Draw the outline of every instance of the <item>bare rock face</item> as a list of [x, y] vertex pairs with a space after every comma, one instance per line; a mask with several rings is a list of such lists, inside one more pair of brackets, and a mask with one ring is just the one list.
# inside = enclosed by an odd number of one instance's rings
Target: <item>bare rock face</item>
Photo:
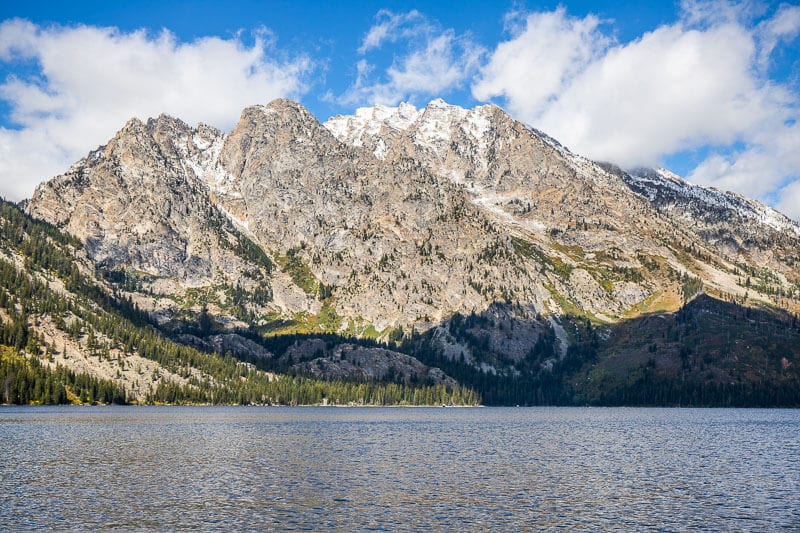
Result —
[[490, 299], [474, 289], [476, 255], [497, 248], [497, 264], [486, 264], [480, 277], [492, 288], [504, 286], [542, 304], [545, 295], [533, 281], [538, 274], [518, 271], [509, 255], [510, 243], [467, 198], [462, 187], [426, 171], [410, 156], [399, 154], [391, 160], [380, 160], [364, 149], [343, 144], [298, 104], [281, 99], [266, 105], [246, 109], [239, 124], [227, 138], [220, 156], [220, 165], [230, 173], [221, 183], [233, 184], [216, 190], [215, 197], [227, 211], [240, 214], [259, 241], [278, 254], [291, 253], [310, 269], [313, 281], [331, 288], [337, 312], [342, 316], [367, 320], [380, 330], [390, 327], [409, 326], [428, 320], [439, 321], [454, 313], [486, 308]]
[[[40, 186], [28, 204], [28, 211], [80, 237], [97, 266], [125, 273], [123, 290], [155, 299], [153, 306], [178, 316], [197, 314], [202, 306], [227, 323], [296, 328], [291, 332], [329, 332], [356, 336], [369, 329], [382, 338], [430, 330], [440, 339], [444, 356], [488, 365], [482, 352], [498, 353], [498, 360], [518, 364], [543, 342], [563, 355], [571, 336], [563, 325], [575, 320], [611, 323], [636, 314], [676, 309], [702, 289], [725, 299], [754, 299], [797, 311], [800, 294], [800, 227], [764, 205], [726, 193], [695, 187], [661, 171], [624, 171], [577, 156], [544, 134], [515, 121], [492, 104], [467, 110], [436, 100], [419, 110], [405, 103], [396, 108], [377, 106], [320, 122], [298, 103], [279, 100], [245, 109], [234, 131], [224, 134], [203, 124], [193, 128], [166, 115], [144, 123], [133, 119], [106, 145], [91, 153], [63, 174]], [[370, 371], [356, 371], [358, 348], [322, 362], [325, 375], [381, 374], [389, 354], [371, 351]], [[467, 327], [451, 327], [455, 316], [489, 317]], [[314, 373], [306, 360], [302, 370]]]
[[61, 227], [84, 241], [90, 257], [102, 266], [131, 268], [155, 277], [175, 278], [190, 286], [203, 286], [218, 280], [231, 278], [232, 274], [244, 268], [244, 262], [222, 244], [238, 237], [224, 215], [209, 201], [200, 184], [184, 171], [183, 149], [191, 140], [191, 129], [180, 121], [162, 116], [145, 124], [134, 118], [107, 144], [73, 166], [67, 173], [48, 182], [37, 190], [29, 205], [29, 213]]
[[[509, 234], [531, 243], [545, 255], [546, 288], [559, 300], [566, 299], [583, 311], [603, 320], [614, 320], [653, 299], [656, 308], [674, 308], [677, 274], [701, 278], [705, 289], [725, 297], [743, 299], [747, 293], [746, 272], [766, 268], [773, 274], [761, 273], [758, 299], [797, 310], [800, 226], [779, 213], [759, 203], [734, 194], [691, 185], [667, 171], [642, 169], [626, 172], [607, 164], [596, 164], [570, 152], [553, 139], [510, 118], [501, 109], [490, 105], [467, 110], [436, 100], [420, 110], [406, 104], [393, 108], [378, 106], [358, 110], [353, 116], [334, 117], [325, 123], [337, 138], [351, 145], [371, 150], [376, 157], [389, 161], [399, 153], [411, 156], [429, 171], [462, 186], [473, 205]], [[573, 268], [589, 273], [596, 283], [582, 274], [572, 275]], [[791, 294], [789, 299], [773, 297], [774, 292]]]
[[279, 272], [274, 274], [278, 279], [273, 291], [273, 266], [269, 258], [252, 239], [240, 220], [215, 203], [205, 183], [197, 177], [208, 169], [214, 169], [224, 137], [219, 131], [202, 125], [195, 130], [176, 119], [163, 115], [146, 123], [133, 119], [108, 143], [74, 165], [64, 174], [40, 186], [28, 204], [29, 213], [54, 224], [83, 240], [89, 257], [105, 270], [118, 272], [127, 289], [179, 299], [174, 308], [186, 301], [186, 291], [200, 291], [207, 295], [229, 292], [234, 288], [247, 294], [258, 290], [260, 296], [250, 309], [260, 312], [292, 312], [313, 310], [318, 307]]
[[359, 346], [347, 343], [340, 344], [330, 347], [323, 341], [318, 339], [299, 342], [289, 348], [283, 358], [291, 361], [300, 360], [291, 367], [299, 373], [321, 379], [332, 380], [383, 381], [392, 381], [408, 384], [420, 384], [456, 386], [457, 382], [437, 368], [428, 367], [413, 357], [383, 348]]

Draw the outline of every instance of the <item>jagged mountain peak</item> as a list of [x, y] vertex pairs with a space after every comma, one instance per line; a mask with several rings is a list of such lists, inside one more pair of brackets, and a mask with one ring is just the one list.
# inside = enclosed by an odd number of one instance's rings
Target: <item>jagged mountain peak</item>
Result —
[[437, 99], [420, 109], [408, 103], [402, 103], [395, 107], [379, 105], [357, 109], [353, 115], [338, 115], [327, 120], [324, 125], [338, 140], [355, 147], [367, 147], [378, 159], [384, 159], [391, 153], [389, 149], [397, 140], [408, 136], [412, 144], [422, 149], [437, 153], [461, 136], [466, 135], [471, 142], [486, 144], [488, 132], [504, 122], [509, 123], [514, 122], [499, 107], [490, 104], [468, 109], [449, 104], [441, 99]]
[[442, 98], [437, 98], [428, 103], [425, 107], [419, 108], [410, 103], [403, 102], [396, 106], [388, 106], [379, 104], [369, 107], [358, 108], [352, 115], [338, 115], [330, 118], [323, 124], [338, 137], [346, 137], [348, 128], [365, 129], [371, 133], [377, 133], [382, 125], [398, 130], [404, 131], [421, 122], [445, 118], [453, 122], [461, 121], [466, 117], [480, 115], [488, 118], [499, 113], [507, 116], [503, 110], [494, 104], [488, 104], [469, 109], [447, 103]]
[[309, 112], [307, 108], [300, 103], [286, 98], [277, 98], [266, 104], [257, 104], [246, 107], [242, 112], [240, 121], [245, 120], [265, 121], [268, 123], [282, 123], [296, 121], [313, 124], [318, 124], [319, 122], [315, 116]]
[[786, 232], [800, 238], [800, 224], [774, 209], [758, 201], [731, 191], [722, 191], [714, 187], [708, 187], [688, 182], [676, 174], [664, 168], [636, 168], [622, 174], [623, 178], [636, 191], [646, 197], [660, 210], [678, 212], [689, 218], [710, 221], [718, 220], [727, 221], [743, 220], [771, 231]]
[[278, 111], [285, 110], [291, 110], [306, 114], [311, 114], [304, 105], [297, 101], [286, 98], [275, 98], [266, 104], [264, 107]]
[[134, 116], [127, 120], [123, 127], [117, 132], [117, 136], [118, 135], [123, 132], [128, 131], [134, 131], [139, 130], [145, 127], [147, 125], [139, 118]]
[[146, 125], [147, 129], [155, 135], [176, 135], [178, 136], [187, 134], [193, 129], [189, 125], [179, 118], [164, 113], [160, 113], [157, 117], [148, 119]]
[[152, 136], [157, 133], [162, 134], [172, 135], [176, 137], [197, 133], [204, 137], [215, 136], [221, 136], [222, 132], [217, 128], [206, 123], [200, 122], [193, 128], [187, 123], [181, 119], [165, 113], [161, 113], [156, 117], [150, 117], [145, 120], [135, 117], [128, 119], [121, 129], [117, 131], [112, 139], [123, 137], [130, 135], [148, 134]]
[[[175, 160], [186, 154], [186, 140], [193, 135], [194, 131], [191, 127], [181, 120], [166, 114], [148, 118], [145, 122], [136, 117], [130, 119], [114, 136], [108, 143], [93, 152], [117, 164], [135, 167], [141, 167], [144, 160], [160, 159], [164, 154], [172, 154], [172, 163], [175, 164]], [[85, 167], [91, 165], [91, 157], [78, 162], [78, 167]]]
[[324, 142], [329, 142], [332, 138], [330, 134], [320, 123], [318, 119], [301, 104], [287, 99], [280, 98], [272, 101], [265, 105], [253, 105], [244, 109], [238, 123], [228, 135], [230, 142], [237, 142], [243, 138], [250, 139], [258, 139], [269, 144], [289, 142], [301, 142], [305, 139], [327, 138]]
[[137, 117], [131, 117], [119, 131], [114, 136], [112, 140], [117, 140], [132, 136], [152, 136], [157, 133], [164, 134], [174, 134], [177, 132], [192, 130], [190, 126], [180, 119], [164, 113], [160, 113], [157, 117], [150, 117], [143, 121], [143, 120]]

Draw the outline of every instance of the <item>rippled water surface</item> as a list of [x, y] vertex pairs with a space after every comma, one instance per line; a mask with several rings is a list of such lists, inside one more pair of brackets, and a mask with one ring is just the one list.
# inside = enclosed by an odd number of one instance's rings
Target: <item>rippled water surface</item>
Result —
[[724, 410], [547, 408], [467, 409], [107, 407], [81, 408], [2, 407], [0, 413], [0, 529], [68, 528], [77, 529], [108, 528], [254, 530], [468, 530], [511, 531], [562, 526], [575, 529], [757, 530], [800, 529], [800, 410]]

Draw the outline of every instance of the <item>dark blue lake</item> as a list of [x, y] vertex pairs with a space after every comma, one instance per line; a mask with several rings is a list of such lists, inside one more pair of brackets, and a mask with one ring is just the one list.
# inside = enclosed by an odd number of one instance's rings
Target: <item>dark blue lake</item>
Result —
[[0, 412], [0, 529], [73, 529], [334, 530], [343, 531], [382, 530], [516, 531], [542, 528], [652, 530], [751, 530], [800, 529], [800, 410], [569, 408], [485, 408], [463, 409], [131, 407], [1, 407]]

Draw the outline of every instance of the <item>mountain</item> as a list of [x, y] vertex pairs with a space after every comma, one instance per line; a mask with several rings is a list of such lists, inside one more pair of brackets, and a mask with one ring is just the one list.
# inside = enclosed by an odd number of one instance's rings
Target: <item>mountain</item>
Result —
[[[321, 123], [300, 105], [287, 99], [245, 108], [235, 129], [227, 134], [201, 124], [195, 128], [163, 115], [146, 123], [133, 119], [106, 144], [38, 188], [26, 206], [27, 214], [52, 224], [78, 240], [96, 273], [116, 297], [131, 300], [172, 341], [231, 355], [265, 369], [330, 379], [379, 381], [398, 378], [474, 386], [490, 403], [603, 403], [630, 397], [641, 403], [683, 402], [684, 396], [666, 397], [663, 388], [685, 389], [690, 403], [713, 403], [738, 386], [790, 391], [780, 403], [797, 403], [799, 338], [795, 324], [800, 305], [800, 225], [756, 201], [690, 184], [664, 170], [624, 170], [577, 156], [548, 136], [517, 121], [493, 104], [467, 110], [436, 99], [421, 110], [409, 105], [366, 108]], [[710, 341], [720, 335], [756, 344], [768, 360], [761, 374], [742, 371], [745, 355], [730, 363], [729, 346]], [[700, 337], [684, 328], [684, 317], [718, 316]], [[611, 364], [606, 387], [585, 386], [575, 380]], [[670, 342], [645, 342], [628, 332], [634, 323], [644, 336], [659, 333]], [[691, 389], [713, 391], [698, 401]], [[666, 332], [656, 327], [660, 320], [675, 324]], [[777, 332], [771, 339], [760, 334], [765, 328]], [[696, 341], [689, 358], [684, 344]], [[650, 375], [646, 385], [632, 377]], [[759, 312], [759, 320], [741, 318]]]

